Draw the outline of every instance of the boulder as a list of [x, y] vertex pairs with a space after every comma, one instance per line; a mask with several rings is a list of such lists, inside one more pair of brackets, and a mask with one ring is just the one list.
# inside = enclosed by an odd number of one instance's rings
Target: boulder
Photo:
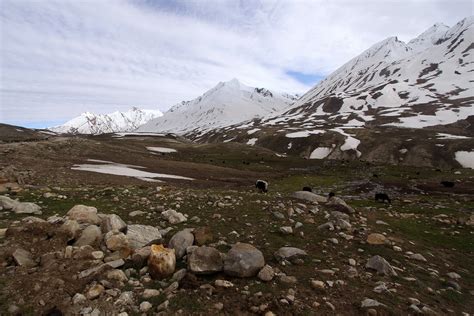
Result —
[[16, 204], [12, 211], [17, 214], [31, 214], [40, 215], [42, 214], [41, 207], [34, 203], [28, 202], [21, 202], [17, 204]]
[[173, 235], [168, 244], [168, 247], [175, 250], [176, 252], [176, 256], [179, 260], [181, 258], [185, 255], [186, 251], [186, 248], [193, 245], [194, 241], [194, 236], [191, 231], [190, 229], [185, 229]]
[[274, 253], [274, 257], [275, 257], [277, 261], [281, 261], [286, 260], [290, 261], [301, 258], [307, 256], [307, 253], [303, 250], [298, 248], [292, 247], [282, 247]]
[[231, 276], [240, 277], [252, 277], [256, 275], [265, 264], [264, 256], [261, 251], [256, 248], [252, 245], [245, 243], [238, 243], [233, 245], [227, 254], [224, 260], [224, 273], [225, 273]]
[[203, 246], [195, 248], [188, 256], [188, 268], [192, 273], [199, 274], [210, 274], [222, 271], [223, 267], [223, 261], [220, 252], [216, 249], [212, 247]]
[[82, 232], [79, 238], [74, 244], [74, 246], [97, 245], [99, 245], [101, 241], [102, 237], [102, 235], [101, 231], [99, 227], [95, 225], [88, 225]]
[[130, 247], [129, 246], [129, 244], [127, 236], [121, 232], [115, 230], [108, 232], [105, 236], [105, 242], [108, 249], [112, 251], [116, 251]]
[[326, 205], [334, 209], [334, 210], [348, 214], [352, 214], [355, 213], [355, 210], [345, 202], [345, 201], [338, 197], [333, 196], [327, 201]]
[[12, 210], [15, 206], [19, 204], [20, 202], [16, 200], [14, 200], [6, 196], [0, 196], [0, 209], [7, 210]]
[[18, 248], [13, 252], [12, 256], [16, 264], [23, 267], [30, 268], [35, 267], [37, 264], [34, 259], [32, 254], [28, 251], [24, 249], [20, 248]]
[[176, 224], [187, 221], [187, 218], [181, 213], [171, 209], [164, 211], [161, 213], [162, 217], [166, 220], [171, 224]]
[[70, 209], [67, 213], [67, 215], [71, 220], [75, 220], [80, 223], [85, 223], [95, 225], [100, 225], [101, 221], [101, 220], [97, 214], [97, 210], [95, 207], [91, 207], [83, 205], [75, 205], [74, 207]]
[[170, 276], [174, 273], [176, 265], [176, 261], [175, 250], [173, 249], [166, 248], [162, 245], [152, 245], [150, 255], [148, 259], [148, 270], [152, 278], [157, 279], [162, 279], [166, 278]]
[[201, 246], [202, 246], [209, 243], [213, 241], [213, 235], [211, 230], [210, 227], [206, 226], [207, 227], [200, 227], [196, 228], [193, 232], [196, 245]]
[[292, 194], [291, 197], [294, 198], [298, 199], [315, 203], [325, 203], [327, 200], [327, 198], [323, 196], [307, 191], [297, 191]]
[[119, 231], [123, 231], [126, 229], [127, 225], [118, 215], [114, 214], [106, 215], [102, 222], [101, 228], [104, 233], [109, 233], [107, 232], [115, 230]]
[[129, 244], [129, 246], [133, 249], [141, 248], [153, 242], [161, 242], [162, 236], [158, 228], [153, 226], [145, 225], [133, 224], [135, 225], [127, 225], [127, 234], [126, 234]]
[[366, 265], [366, 268], [371, 269], [377, 271], [378, 274], [382, 275], [393, 276], [397, 276], [396, 272], [390, 264], [382, 257], [378, 255], [375, 255], [369, 259]]

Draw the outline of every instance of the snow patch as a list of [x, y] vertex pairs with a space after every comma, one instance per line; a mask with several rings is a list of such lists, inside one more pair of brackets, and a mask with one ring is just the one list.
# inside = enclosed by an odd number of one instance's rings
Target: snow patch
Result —
[[147, 150], [155, 152], [164, 153], [174, 153], [178, 151], [176, 150], [171, 148], [163, 147], [147, 147], [146, 146]]
[[459, 151], [455, 153], [455, 159], [461, 166], [465, 168], [469, 168], [474, 169], [474, 151], [469, 151], [471, 152], [465, 151]]
[[132, 168], [132, 166], [136, 168], [144, 169], [145, 167], [122, 164], [108, 161], [94, 160], [90, 159], [87, 161], [95, 162], [99, 162], [104, 164], [76, 164], [70, 169], [74, 170], [94, 172], [98, 173], [125, 176], [136, 178], [144, 181], [153, 182], [162, 182], [154, 178], [174, 179], [183, 180], [195, 180], [192, 178], [168, 174], [150, 172], [139, 170]]
[[249, 145], [254, 146], [258, 140], [258, 138], [252, 138], [248, 140], [246, 144]]
[[308, 130], [306, 131], [302, 131], [290, 133], [286, 134], [286, 137], [289, 138], [304, 138], [310, 136], [308, 135], [317, 134], [321, 134], [326, 132], [323, 130]]
[[253, 134], [261, 129], [257, 128], [253, 128], [255, 129], [248, 130], [247, 133], [249, 135]]
[[312, 159], [323, 159], [327, 157], [332, 151], [332, 148], [328, 147], [319, 147], [312, 151], [309, 158]]
[[438, 140], [439, 139], [469, 139], [470, 137], [458, 135], [454, 135], [446, 133], [437, 133]]

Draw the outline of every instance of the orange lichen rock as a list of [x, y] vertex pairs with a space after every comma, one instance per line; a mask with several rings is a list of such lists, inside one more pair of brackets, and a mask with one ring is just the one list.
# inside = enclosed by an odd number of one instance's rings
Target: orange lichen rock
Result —
[[175, 250], [167, 248], [160, 244], [161, 245], [152, 245], [150, 255], [148, 259], [148, 264], [149, 272], [152, 278], [157, 279], [163, 279], [173, 274], [175, 270], [176, 265], [176, 261]]

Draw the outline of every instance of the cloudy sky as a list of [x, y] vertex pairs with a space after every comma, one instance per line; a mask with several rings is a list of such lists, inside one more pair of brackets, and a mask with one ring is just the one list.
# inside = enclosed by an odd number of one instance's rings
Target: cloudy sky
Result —
[[451, 26], [473, 12], [472, 0], [397, 0], [338, 0], [328, 1], [306, 0], [263, 1], [251, 0], [186, 0], [182, 1], [158, 0], [0, 0], [0, 122], [33, 127], [43, 127], [59, 124], [85, 111], [106, 113], [136, 106], [164, 111], [177, 102], [195, 98], [221, 81], [226, 81], [236, 77], [245, 84], [290, 92], [303, 93], [319, 80], [373, 44], [390, 36], [397, 36], [406, 42], [438, 21]]

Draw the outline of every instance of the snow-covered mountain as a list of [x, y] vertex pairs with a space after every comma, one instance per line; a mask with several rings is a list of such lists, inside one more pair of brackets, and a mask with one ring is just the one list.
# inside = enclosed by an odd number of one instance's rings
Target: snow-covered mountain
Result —
[[[390, 161], [397, 163], [410, 161], [414, 164], [444, 163], [451, 164], [456, 150], [474, 151], [474, 38], [474, 17], [467, 17], [450, 28], [439, 22], [406, 44], [395, 37], [388, 38], [374, 45], [339, 68], [297, 100], [293, 106], [282, 113], [209, 132], [199, 138], [203, 141], [237, 141], [271, 148], [280, 152], [296, 154], [312, 157], [342, 159], [360, 159]], [[449, 138], [442, 138], [438, 132], [450, 133]], [[416, 149], [410, 150], [413, 146], [421, 146]]]
[[325, 118], [339, 124], [362, 126], [369, 122], [394, 126], [419, 128], [443, 124], [449, 124], [473, 114], [473, 83], [474, 59], [472, 53], [474, 46], [474, 17], [468, 17], [450, 28], [442, 24], [436, 24], [416, 38], [406, 43], [392, 37], [376, 44], [337, 70], [304, 95], [288, 113], [295, 115], [306, 113], [309, 118]]
[[96, 114], [88, 112], [82, 113], [79, 117], [74, 118], [60, 126], [52, 127], [48, 129], [58, 133], [79, 134], [97, 134], [121, 132], [127, 132], [135, 130], [140, 126], [155, 118], [162, 116], [162, 112], [158, 110], [149, 110], [134, 108], [125, 112], [121, 112], [117, 111], [109, 114]]
[[170, 132], [178, 134], [184, 134], [192, 132], [198, 134], [211, 129], [227, 126], [251, 119], [268, 115], [287, 108], [296, 100], [296, 96], [284, 93], [280, 93], [261, 88], [250, 87], [243, 84], [236, 79], [233, 79], [227, 82], [221, 82], [211, 89], [196, 99], [189, 101], [184, 101], [170, 108], [162, 117], [157, 118], [138, 128], [137, 132]]

